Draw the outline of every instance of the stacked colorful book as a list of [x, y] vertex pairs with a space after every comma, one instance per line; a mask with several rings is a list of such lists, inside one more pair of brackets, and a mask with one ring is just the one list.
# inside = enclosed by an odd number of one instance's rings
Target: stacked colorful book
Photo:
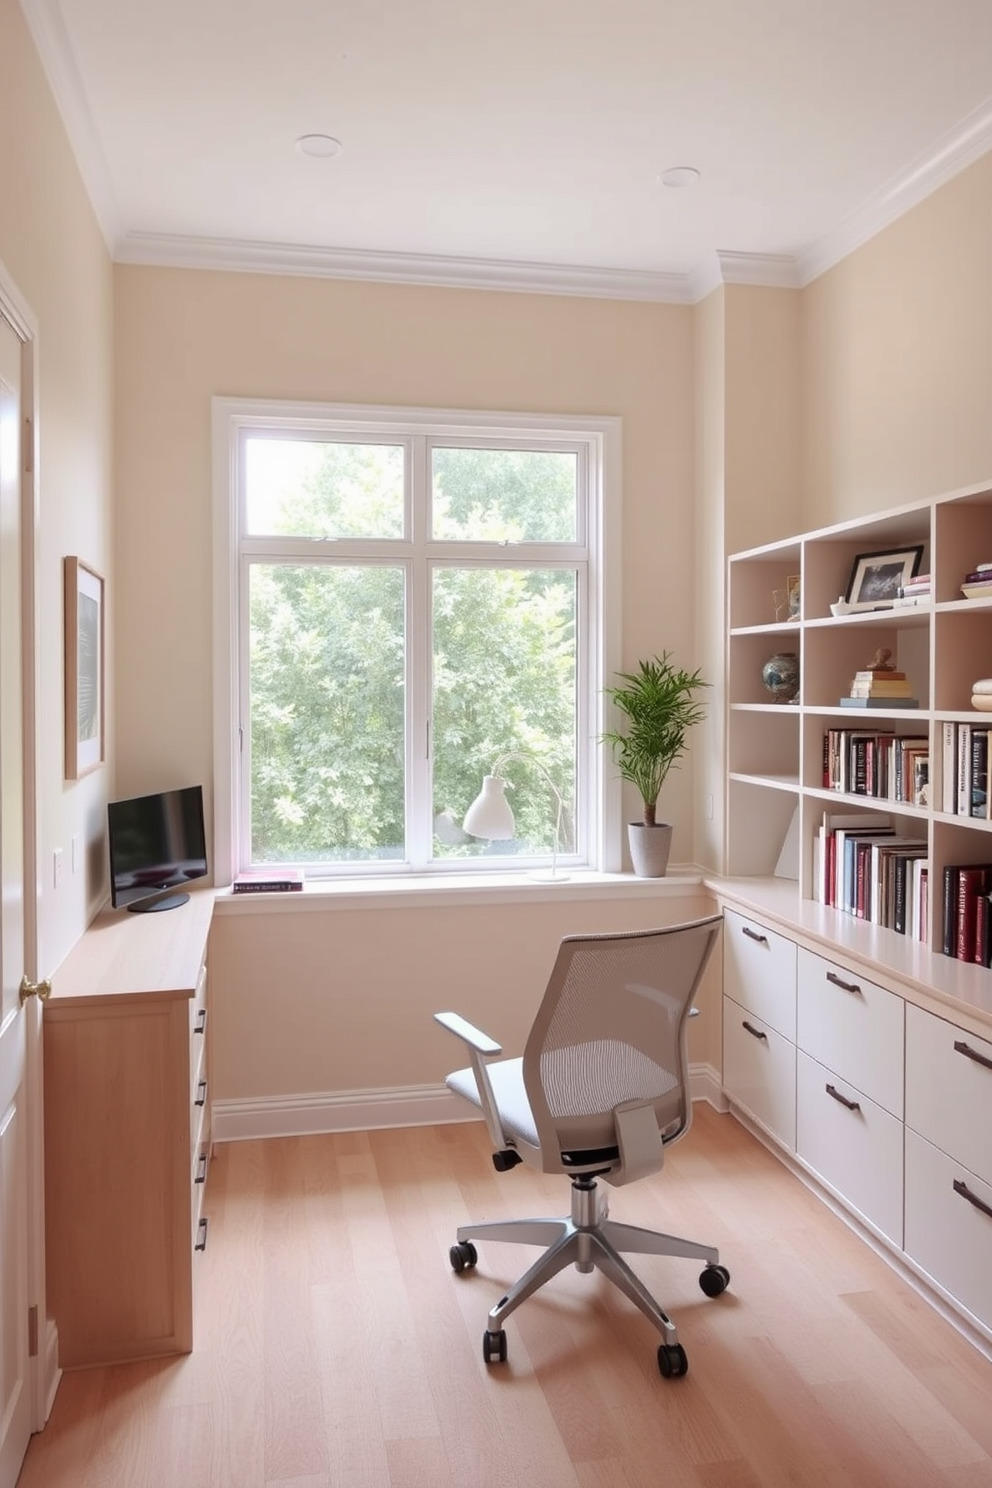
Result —
[[992, 598], [992, 562], [984, 562], [976, 565], [972, 572], [967, 575], [961, 586], [963, 594], [969, 599]]
[[901, 587], [898, 596], [894, 602], [898, 606], [911, 606], [929, 602], [932, 587], [931, 580], [931, 575], [928, 573], [915, 576]]
[[858, 671], [855, 675], [849, 696], [840, 698], [840, 706], [854, 708], [915, 708], [919, 706], [918, 700], [912, 697], [912, 689], [905, 672], [881, 668]]

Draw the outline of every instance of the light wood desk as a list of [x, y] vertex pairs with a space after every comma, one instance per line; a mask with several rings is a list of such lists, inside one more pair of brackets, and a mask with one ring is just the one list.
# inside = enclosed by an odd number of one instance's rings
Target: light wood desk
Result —
[[203, 1209], [210, 1141], [207, 1083], [208, 1057], [206, 955], [215, 891], [204, 888], [178, 909], [147, 915], [107, 909], [98, 916], [54, 976], [43, 1018], [47, 1306], [58, 1327], [60, 1365], [69, 1367], [184, 1352], [191, 1350], [194, 1255], [205, 1245], [207, 1222]]

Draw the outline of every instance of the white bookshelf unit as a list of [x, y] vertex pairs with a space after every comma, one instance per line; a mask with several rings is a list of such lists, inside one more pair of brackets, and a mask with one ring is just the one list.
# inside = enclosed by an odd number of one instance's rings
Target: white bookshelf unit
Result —
[[[816, 899], [816, 843], [824, 813], [886, 812], [899, 836], [926, 839], [929, 865], [929, 903], [923, 942], [937, 953], [941, 949], [944, 865], [992, 862], [992, 821], [942, 811], [942, 725], [946, 722], [990, 725], [992, 717], [971, 707], [971, 682], [992, 675], [992, 598], [965, 599], [960, 585], [979, 562], [992, 562], [992, 485], [976, 487], [731, 556], [728, 577], [727, 733], [728, 755], [725, 874], [730, 878], [772, 876], [792, 817], [798, 812], [798, 899]], [[876, 729], [929, 738], [929, 802], [918, 805], [824, 788], [823, 742], [827, 729]], [[916, 605], [833, 616], [830, 607], [845, 591], [857, 555], [891, 551], [918, 544], [924, 547], [919, 571], [932, 573], [932, 595]], [[920, 707], [851, 709], [839, 705], [856, 671], [866, 668], [878, 648], [889, 649], [894, 666], [907, 674]], [[774, 702], [762, 683], [762, 667], [770, 654], [794, 650], [800, 658], [800, 694], [794, 703]], [[801, 577], [800, 612], [796, 620], [776, 622], [773, 592], [784, 590], [791, 574]]]
[[[992, 1358], [992, 968], [944, 953], [944, 868], [992, 864], [992, 820], [944, 809], [942, 750], [945, 725], [992, 724], [992, 715], [972, 707], [972, 682], [992, 675], [992, 598], [965, 598], [960, 585], [979, 564], [992, 561], [992, 487], [991, 483], [737, 554], [729, 558], [726, 714], [727, 763], [724, 873], [711, 886], [724, 908], [723, 1092], [732, 1109], [788, 1164], [808, 1176]], [[928, 907], [919, 938], [821, 901], [820, 829], [826, 811], [857, 820], [882, 812], [900, 837], [919, 840], [928, 865]], [[929, 741], [929, 795], [919, 804], [824, 787], [824, 734], [835, 728], [891, 731]], [[892, 553], [915, 545], [923, 548], [919, 572], [932, 574], [931, 595], [911, 606], [833, 615], [859, 555]], [[852, 709], [839, 704], [880, 647], [906, 675], [920, 707]], [[771, 655], [790, 650], [800, 657], [800, 688], [795, 702], [775, 702], [762, 684], [762, 667]], [[799, 615], [784, 621], [774, 606], [795, 575], [801, 581]]]

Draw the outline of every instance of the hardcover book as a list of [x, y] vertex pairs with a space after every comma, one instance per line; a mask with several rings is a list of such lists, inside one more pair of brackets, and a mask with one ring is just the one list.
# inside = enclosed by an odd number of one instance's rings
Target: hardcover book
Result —
[[304, 875], [301, 869], [283, 868], [273, 865], [272, 867], [248, 870], [237, 875], [233, 881], [232, 890], [234, 894], [257, 893], [269, 893], [302, 891], [304, 884]]

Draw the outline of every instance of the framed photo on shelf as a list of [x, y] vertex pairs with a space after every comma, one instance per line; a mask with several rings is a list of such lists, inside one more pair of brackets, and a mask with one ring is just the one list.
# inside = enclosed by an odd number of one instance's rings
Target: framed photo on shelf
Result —
[[65, 779], [76, 780], [100, 766], [105, 758], [104, 720], [104, 580], [97, 572], [76, 557], [65, 557], [64, 564], [64, 660]]
[[900, 589], [918, 572], [924, 549], [923, 543], [902, 548], [859, 554], [854, 558], [846, 594], [846, 601], [851, 610], [862, 611], [889, 606], [899, 595]]
[[801, 583], [800, 576], [795, 575], [787, 577], [788, 617], [791, 621], [800, 619], [801, 603]]

